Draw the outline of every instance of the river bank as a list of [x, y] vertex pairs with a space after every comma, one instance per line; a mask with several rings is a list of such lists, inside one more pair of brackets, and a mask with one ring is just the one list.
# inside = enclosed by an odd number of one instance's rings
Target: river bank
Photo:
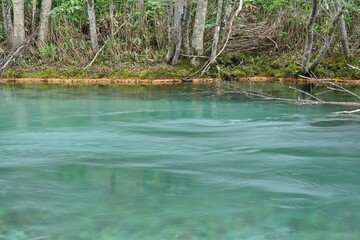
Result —
[[[66, 85], [168, 85], [191, 84], [199, 84], [218, 83], [224, 80], [220, 78], [178, 78], [156, 79], [119, 79], [101, 78], [75, 79], [71, 78], [67, 79], [57, 78], [0, 78], [0, 84], [43, 84]], [[267, 82], [290, 83], [309, 83], [326, 82], [330, 82], [338, 84], [343, 84], [360, 85], [360, 80], [340, 79], [333, 79], [329, 78], [317, 79], [289, 78], [263, 77], [240, 77], [233, 80], [236, 82]]]

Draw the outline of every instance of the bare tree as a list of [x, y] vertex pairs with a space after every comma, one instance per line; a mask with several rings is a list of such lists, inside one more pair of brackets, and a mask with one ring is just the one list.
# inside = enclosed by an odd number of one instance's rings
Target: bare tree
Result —
[[41, 45], [45, 43], [47, 39], [49, 31], [50, 12], [51, 10], [52, 0], [43, 0], [42, 2], [40, 18], [39, 29], [38, 41], [40, 44]]
[[182, 32], [183, 28], [182, 27], [182, 23], [184, 12], [185, 0], [176, 0], [175, 3], [174, 19], [174, 23], [175, 49], [174, 58], [173, 56], [172, 64], [175, 65], [179, 62], [178, 61], [180, 54], [182, 45], [182, 41], [183, 37], [182, 36]]
[[310, 16], [309, 17], [306, 29], [307, 31], [305, 46], [304, 53], [302, 59], [302, 68], [303, 72], [307, 73], [309, 70], [308, 64], [309, 64], [310, 57], [313, 44], [314, 35], [314, 31], [313, 29], [319, 10], [319, 0], [313, 0], [312, 3], [312, 11]]
[[114, 2], [113, 0], [109, 0], [109, 7], [110, 23], [110, 35], [112, 42], [114, 39], [114, 13], [115, 9]]
[[[346, 61], [349, 61], [350, 59], [350, 52], [347, 32], [346, 25], [343, 13], [340, 17], [339, 23], [338, 26], [340, 34], [341, 41], [344, 57]], [[334, 0], [335, 4], [335, 7], [336, 11], [340, 11], [341, 5], [341, 4], [338, 0]]]
[[218, 46], [220, 34], [221, 19], [222, 13], [223, 4], [223, 0], [219, 0], [218, 2], [217, 11], [216, 23], [214, 33], [212, 45], [211, 58], [216, 58], [216, 55], [218, 51]]
[[[204, 38], [205, 26], [207, 10], [208, 2], [207, 0], [197, 0], [196, 3], [197, 3], [195, 16], [193, 32], [191, 40], [191, 45], [197, 55], [203, 55], [204, 51]], [[197, 65], [198, 63], [197, 58], [192, 59], [193, 64]]]
[[182, 39], [184, 51], [186, 55], [190, 55], [191, 51], [190, 46], [190, 31], [191, 13], [191, 0], [186, 0], [185, 3], [184, 7], [184, 11], [182, 23], [182, 31], [183, 39]]
[[223, 24], [220, 33], [220, 44], [221, 46], [225, 44], [227, 33], [229, 29], [229, 24], [231, 20], [232, 12], [233, 14], [235, 0], [229, 0], [226, 6], [224, 15]]
[[168, 0], [167, 4], [168, 18], [168, 34], [169, 34], [168, 38], [169, 42], [168, 51], [165, 59], [173, 65], [177, 65], [181, 51], [183, 44], [183, 29], [184, 24], [183, 23], [185, 19], [184, 17], [185, 9], [187, 4], [187, 0], [175, 0], [177, 1]]
[[13, 42], [13, 46], [16, 48], [20, 46], [25, 40], [25, 33], [24, 14], [24, 0], [13, 0], [14, 21], [14, 25]]
[[344, 0], [341, 5], [337, 10], [335, 14], [332, 19], [331, 24], [328, 31], [327, 36], [325, 36], [325, 42], [324, 44], [317, 55], [314, 61], [310, 67], [310, 72], [315, 72], [315, 71], [324, 57], [329, 48], [334, 36], [336, 28], [339, 22], [339, 21], [345, 10], [345, 8], [348, 2], [348, 0]]
[[167, 0], [167, 6], [168, 24], [168, 49], [166, 57], [166, 61], [171, 62], [175, 52], [175, 43], [174, 39], [175, 37], [174, 30], [175, 32], [174, 25], [174, 4], [173, 0]]
[[94, 0], [87, 0], [88, 13], [89, 21], [90, 35], [92, 48], [94, 52], [97, 52], [99, 49], [98, 40], [96, 23], [96, 19], [94, 5]]
[[12, 45], [13, 43], [13, 29], [12, 18], [11, 13], [9, 0], [2, 0], [2, 11], [4, 23], [5, 33], [7, 38]]
[[37, 0], [32, 0], [32, 8], [31, 23], [31, 33], [32, 35], [35, 34], [36, 28], [36, 21], [37, 5]]

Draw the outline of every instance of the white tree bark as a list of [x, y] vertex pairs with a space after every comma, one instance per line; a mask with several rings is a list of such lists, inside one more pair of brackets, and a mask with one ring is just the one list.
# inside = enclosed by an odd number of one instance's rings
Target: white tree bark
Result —
[[175, 5], [174, 19], [175, 41], [175, 51], [174, 56], [172, 60], [172, 65], [176, 65], [178, 62], [179, 57], [180, 55], [183, 37], [182, 27], [182, 23], [184, 12], [185, 0], [176, 0]]
[[190, 31], [191, 13], [191, 0], [185, 0], [184, 12], [183, 16], [182, 25], [182, 33], [183, 37], [182, 39], [184, 51], [186, 55], [190, 55], [191, 52], [190, 47]]
[[46, 43], [48, 36], [49, 30], [50, 14], [52, 2], [52, 0], [43, 0], [42, 2], [40, 18], [39, 29], [38, 42], [40, 45]]
[[[345, 60], [348, 61], [350, 60], [350, 52], [347, 32], [346, 25], [343, 13], [340, 18], [338, 26], [340, 33], [341, 42], [344, 56]], [[337, 0], [334, 0], [335, 4], [336, 10], [339, 11], [341, 7], [341, 3]]]
[[87, 0], [88, 12], [89, 21], [90, 35], [92, 48], [94, 52], [97, 52], [99, 49], [98, 40], [96, 23], [96, 19], [94, 5], [94, 0]]
[[20, 46], [25, 40], [25, 34], [24, 15], [24, 0], [13, 0], [14, 21], [14, 28], [13, 39], [13, 43], [12, 45], [16, 48]]
[[324, 44], [317, 55], [314, 61], [310, 67], [310, 71], [312, 72], [316, 72], [315, 71], [324, 57], [329, 48], [334, 36], [336, 28], [339, 22], [341, 17], [343, 14], [345, 10], [345, 8], [348, 2], [348, 0], [344, 0], [340, 7], [337, 10], [332, 20], [331, 25], [328, 31], [328, 35], [325, 38], [325, 42]]
[[35, 34], [36, 28], [36, 21], [37, 5], [37, 0], [32, 0], [32, 11], [31, 26], [31, 34]]
[[313, 0], [312, 3], [312, 11], [310, 16], [309, 17], [306, 29], [307, 30], [307, 34], [306, 39], [304, 53], [302, 59], [302, 71], [306, 73], [309, 71], [309, 67], [308, 66], [310, 58], [311, 50], [312, 50], [314, 33], [313, 28], [314, 25], [319, 11], [319, 0]]
[[193, 35], [192, 34], [191, 44], [196, 54], [201, 55], [204, 53], [204, 40], [205, 24], [207, 11], [208, 1], [206, 0], [196, 0], [197, 4], [194, 22]]
[[175, 40], [174, 31], [175, 33], [174, 26], [174, 4], [173, 0], [167, 0], [167, 6], [168, 24], [168, 50], [166, 56], [166, 61], [171, 62], [175, 52], [175, 43], [174, 38]]
[[222, 12], [223, 4], [223, 0], [219, 0], [218, 2], [217, 11], [216, 23], [214, 33], [212, 45], [211, 58], [212, 59], [216, 58], [216, 57], [218, 50], [218, 46], [220, 33], [221, 21]]
[[114, 39], [114, 14], [115, 8], [113, 0], [109, 0], [109, 7], [110, 23], [110, 35], [112, 42]]

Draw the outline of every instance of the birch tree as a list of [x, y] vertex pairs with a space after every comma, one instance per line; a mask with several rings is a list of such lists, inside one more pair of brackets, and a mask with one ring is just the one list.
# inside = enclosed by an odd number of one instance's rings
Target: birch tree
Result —
[[[340, 34], [341, 43], [345, 60], [348, 61], [350, 60], [350, 52], [348, 38], [345, 20], [344, 18], [344, 14], [343, 13], [340, 17], [338, 25], [338, 27]], [[341, 4], [338, 0], [334, 0], [335, 6], [336, 11], [340, 11], [341, 5]]]
[[12, 44], [15, 48], [20, 46], [25, 40], [25, 33], [24, 14], [24, 0], [13, 0], [14, 23], [13, 34], [13, 44]]
[[324, 44], [319, 51], [315, 59], [310, 67], [310, 72], [315, 72], [315, 71], [325, 56], [326, 53], [330, 47], [331, 42], [332, 43], [336, 29], [342, 15], [344, 14], [345, 8], [348, 2], [348, 0], [344, 0], [341, 4], [339, 8], [338, 7], [335, 14], [332, 18], [331, 24], [328, 30], [328, 32], [324, 39]]
[[115, 8], [113, 0], [109, 0], [109, 7], [110, 23], [110, 35], [112, 42], [114, 39], [114, 14]]
[[89, 25], [91, 42], [92, 48], [94, 52], [95, 52], [99, 51], [98, 38], [97, 34], [96, 19], [94, 5], [94, 0], [87, 0], [88, 13], [89, 21]]
[[[208, 3], [208, 1], [206, 0], [197, 0], [196, 3], [196, 11], [194, 21], [193, 33], [191, 39], [191, 45], [197, 55], [203, 55], [204, 51], [204, 38], [205, 26]], [[197, 58], [193, 58], [192, 62], [196, 65], [198, 64]]]
[[218, 46], [220, 34], [221, 20], [223, 4], [223, 0], [218, 0], [217, 13], [216, 19], [216, 23], [214, 33], [212, 45], [211, 56], [211, 58], [216, 58], [216, 55], [218, 50]]
[[314, 25], [319, 12], [319, 0], [312, 0], [312, 11], [309, 17], [306, 28], [307, 33], [303, 57], [302, 58], [302, 71], [304, 72], [308, 72], [309, 70], [308, 64], [309, 64], [310, 57], [313, 44], [314, 32]]
[[42, 0], [41, 11], [40, 17], [39, 30], [38, 41], [40, 44], [44, 44], [46, 41], [48, 37], [49, 29], [50, 14], [52, 2], [52, 0]]
[[35, 34], [36, 28], [36, 21], [37, 5], [37, 0], [32, 0], [32, 8], [31, 23], [31, 33], [32, 35]]
[[177, 65], [183, 44], [183, 26], [185, 9], [187, 0], [178, 0], [174, 1], [172, 0], [168, 0], [167, 4], [168, 18], [168, 32], [169, 36], [168, 37], [169, 42], [168, 51], [165, 59], [173, 65]]

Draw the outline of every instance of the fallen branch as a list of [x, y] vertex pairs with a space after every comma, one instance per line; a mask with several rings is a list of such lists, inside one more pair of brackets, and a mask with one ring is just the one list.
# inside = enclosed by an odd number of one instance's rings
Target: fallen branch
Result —
[[355, 109], [357, 110], [349, 111], [345, 111], [333, 112], [336, 114], [348, 114], [359, 113], [360, 111], [360, 109]]
[[322, 102], [323, 102], [322, 100], [307, 92], [297, 88], [290, 86], [289, 87], [289, 88], [297, 91], [309, 96], [310, 97], [317, 100], [317, 101]]

